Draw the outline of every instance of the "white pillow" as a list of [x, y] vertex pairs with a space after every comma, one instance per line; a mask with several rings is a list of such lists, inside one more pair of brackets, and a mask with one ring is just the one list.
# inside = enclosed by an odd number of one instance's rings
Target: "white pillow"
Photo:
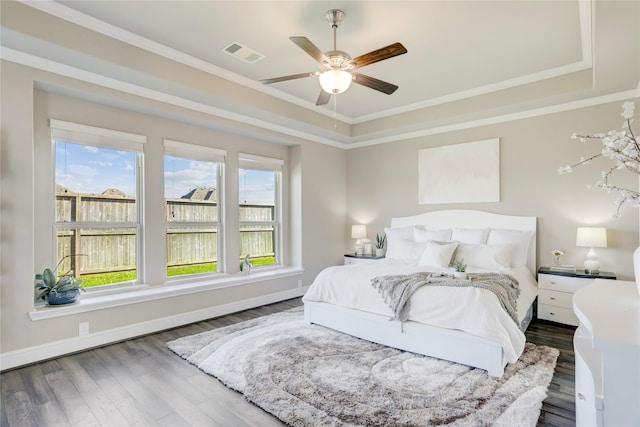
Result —
[[509, 244], [515, 246], [511, 258], [511, 267], [518, 267], [526, 265], [528, 251], [531, 239], [533, 236], [533, 231], [526, 231], [502, 229], [491, 229], [486, 243], [490, 245], [503, 244]]
[[405, 226], [407, 227], [384, 228], [384, 231], [387, 238], [386, 241], [386, 246], [385, 257], [392, 259], [399, 259], [403, 257], [406, 249], [401, 241], [414, 241], [414, 226]]
[[414, 226], [407, 226], [405, 227], [384, 228], [385, 235], [387, 236], [387, 244], [391, 240], [397, 239], [414, 240]]
[[416, 242], [412, 240], [402, 239], [394, 239], [391, 243], [387, 240], [387, 249], [385, 254], [385, 258], [390, 259], [394, 259], [408, 261], [418, 261], [425, 249], [427, 242]]
[[419, 265], [440, 268], [446, 268], [450, 265], [452, 258], [454, 252], [458, 246], [457, 242], [446, 243], [442, 242], [428, 241], [419, 261]]
[[452, 232], [451, 240], [469, 244], [485, 244], [487, 241], [487, 237], [489, 233], [489, 228], [481, 229], [468, 229], [454, 228]]
[[461, 243], [458, 246], [455, 256], [455, 260], [460, 260], [469, 267], [476, 267], [486, 269], [494, 269], [509, 268], [511, 263], [510, 256], [513, 249], [513, 245], [490, 245], [468, 244]]
[[417, 227], [414, 230], [414, 240], [419, 242], [434, 241], [447, 242], [451, 241], [451, 235], [452, 233], [450, 229], [436, 230], [429, 230]]

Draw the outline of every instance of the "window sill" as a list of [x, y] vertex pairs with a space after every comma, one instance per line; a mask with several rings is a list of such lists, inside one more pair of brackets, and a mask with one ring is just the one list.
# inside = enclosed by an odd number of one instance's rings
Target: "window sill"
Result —
[[139, 285], [122, 292], [107, 295], [93, 296], [84, 294], [77, 303], [57, 307], [45, 306], [37, 306], [34, 311], [28, 313], [31, 320], [35, 321], [109, 308], [173, 297], [258, 282], [262, 281], [294, 276], [302, 274], [304, 269], [295, 267], [284, 267], [255, 272], [248, 275], [237, 274], [186, 284], [171, 284], [155, 286]]

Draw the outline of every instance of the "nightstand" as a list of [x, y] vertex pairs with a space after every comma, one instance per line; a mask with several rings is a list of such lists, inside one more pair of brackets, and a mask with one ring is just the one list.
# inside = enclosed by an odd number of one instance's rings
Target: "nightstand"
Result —
[[349, 254], [344, 254], [344, 265], [370, 262], [382, 259], [384, 259], [384, 255], [361, 255]]
[[560, 271], [554, 270], [548, 267], [540, 267], [538, 271], [538, 318], [578, 327], [579, 321], [573, 310], [573, 296], [575, 292], [593, 283], [597, 279], [603, 279], [616, 280], [616, 274], [608, 272], [601, 272], [598, 274], [586, 274], [584, 270], [568, 271]]

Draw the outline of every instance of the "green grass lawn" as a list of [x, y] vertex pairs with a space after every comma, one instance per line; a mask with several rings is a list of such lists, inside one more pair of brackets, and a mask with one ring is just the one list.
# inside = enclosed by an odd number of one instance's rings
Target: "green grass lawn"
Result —
[[[105, 285], [132, 281], [136, 279], [136, 271], [124, 271], [126, 272], [105, 273], [101, 274], [80, 276], [84, 288], [90, 288]], [[166, 276], [171, 277], [186, 275], [208, 273], [217, 271], [217, 263], [207, 263], [188, 266], [168, 267]], [[250, 260], [254, 266], [274, 265], [275, 261], [275, 257], [263, 257]]]

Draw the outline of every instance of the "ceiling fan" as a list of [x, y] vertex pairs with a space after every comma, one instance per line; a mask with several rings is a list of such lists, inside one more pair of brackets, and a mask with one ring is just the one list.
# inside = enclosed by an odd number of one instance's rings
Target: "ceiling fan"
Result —
[[399, 86], [353, 71], [365, 66], [406, 53], [407, 49], [399, 42], [393, 44], [353, 58], [345, 52], [336, 50], [336, 35], [337, 29], [345, 15], [342, 10], [332, 9], [326, 13], [325, 17], [333, 29], [334, 35], [333, 51], [323, 52], [305, 37], [289, 37], [292, 41], [319, 63], [320, 71], [315, 71], [261, 80], [262, 84], [267, 84], [314, 76], [319, 76], [319, 81], [322, 89], [315, 105], [323, 105], [328, 103], [332, 94], [338, 94], [347, 90], [352, 82], [365, 86], [389, 95], [399, 88]]

